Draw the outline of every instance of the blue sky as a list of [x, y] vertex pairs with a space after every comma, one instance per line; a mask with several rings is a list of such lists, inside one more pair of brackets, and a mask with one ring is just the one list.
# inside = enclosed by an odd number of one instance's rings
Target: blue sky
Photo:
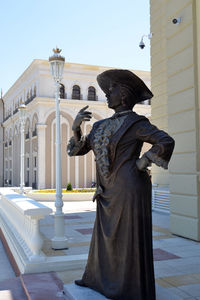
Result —
[[138, 46], [142, 35], [150, 33], [149, 0], [51, 0], [8, 0], [1, 1], [0, 16], [0, 30], [1, 36], [0, 59], [0, 86], [4, 94], [34, 59], [47, 59], [52, 54], [52, 50], [56, 45], [62, 49], [62, 53], [69, 62], [125, 68], [140, 70], [150, 70], [150, 42], [146, 37], [145, 41], [146, 47], [142, 51]]

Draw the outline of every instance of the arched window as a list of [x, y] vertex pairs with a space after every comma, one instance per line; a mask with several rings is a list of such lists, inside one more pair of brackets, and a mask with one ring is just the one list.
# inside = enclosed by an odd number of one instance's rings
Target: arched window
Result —
[[60, 94], [60, 99], [65, 99], [65, 86], [62, 84], [60, 84], [60, 90], [59, 88]]
[[36, 86], [34, 86], [34, 97], [36, 97]]
[[26, 99], [28, 100], [29, 98], [29, 92], [28, 90]]
[[38, 119], [36, 113], [33, 117], [32, 124], [32, 137], [38, 136], [37, 135], [37, 125]]
[[96, 89], [92, 86], [91, 85], [88, 89], [88, 100], [95, 101], [96, 101]]
[[31, 87], [30, 94], [30, 96], [31, 100], [33, 95], [32, 94], [32, 89]]
[[25, 126], [25, 139], [29, 139], [30, 123], [29, 119], [27, 119]]
[[72, 94], [72, 99], [75, 99], [80, 100], [80, 87], [78, 85], [74, 85], [73, 87]]

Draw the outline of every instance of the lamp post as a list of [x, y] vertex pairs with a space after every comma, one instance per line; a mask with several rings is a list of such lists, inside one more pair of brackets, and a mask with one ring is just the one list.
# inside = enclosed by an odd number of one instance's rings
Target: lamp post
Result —
[[61, 149], [60, 126], [60, 113], [59, 109], [60, 95], [59, 90], [62, 77], [65, 60], [65, 58], [60, 55], [61, 50], [57, 48], [53, 50], [53, 56], [49, 57], [50, 67], [51, 73], [54, 79], [56, 90], [55, 94], [56, 110], [56, 198], [55, 203], [56, 211], [54, 217], [54, 223], [55, 235], [52, 240], [52, 249], [62, 249], [67, 248], [67, 238], [65, 237], [64, 216], [62, 209], [63, 205], [62, 196], [62, 182], [61, 159]]
[[25, 130], [26, 110], [26, 105], [23, 103], [21, 103], [19, 107], [20, 128], [21, 138], [21, 145], [20, 162], [20, 194], [23, 194], [24, 192], [24, 158], [25, 154], [23, 153], [25, 152], [24, 149], [25, 140], [24, 136]]

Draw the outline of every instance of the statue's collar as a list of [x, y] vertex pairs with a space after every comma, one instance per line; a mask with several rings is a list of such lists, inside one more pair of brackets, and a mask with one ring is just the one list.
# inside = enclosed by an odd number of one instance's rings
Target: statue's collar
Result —
[[111, 119], [115, 119], [122, 116], [126, 115], [133, 112], [132, 110], [125, 110], [127, 111], [123, 111], [113, 114], [113, 117], [112, 115]]

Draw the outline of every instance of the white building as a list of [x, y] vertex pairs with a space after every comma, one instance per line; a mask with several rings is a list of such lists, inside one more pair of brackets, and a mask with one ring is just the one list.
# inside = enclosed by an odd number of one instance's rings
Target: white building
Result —
[[[5, 167], [0, 170], [0, 186], [19, 186], [20, 182], [20, 126], [18, 109], [20, 102], [24, 102], [27, 106], [27, 116], [25, 130], [25, 184], [34, 188], [55, 188], [55, 101], [54, 97], [55, 93], [55, 87], [50, 72], [49, 62], [46, 60], [34, 60], [31, 64], [17, 80], [0, 101], [0, 164]], [[72, 134], [71, 128], [73, 120], [80, 109], [85, 105], [89, 105], [89, 109], [94, 114], [91, 122], [83, 124], [82, 129], [84, 134], [90, 131], [92, 124], [96, 121], [109, 116], [114, 112], [107, 108], [104, 95], [97, 83], [96, 76], [107, 69], [108, 67], [95, 66], [71, 63], [65, 63], [62, 83], [60, 91], [61, 95], [60, 107], [61, 115], [61, 133], [62, 173], [62, 186], [66, 187], [67, 183], [71, 182], [74, 187], [89, 187], [95, 179], [95, 165], [92, 151], [83, 157], [69, 157], [66, 152], [67, 143]], [[147, 101], [144, 105], [140, 104], [136, 105], [135, 110], [140, 114], [150, 116], [150, 106]], [[137, 75], [143, 79], [148, 86], [150, 85], [150, 73], [145, 71], [134, 71]]]

